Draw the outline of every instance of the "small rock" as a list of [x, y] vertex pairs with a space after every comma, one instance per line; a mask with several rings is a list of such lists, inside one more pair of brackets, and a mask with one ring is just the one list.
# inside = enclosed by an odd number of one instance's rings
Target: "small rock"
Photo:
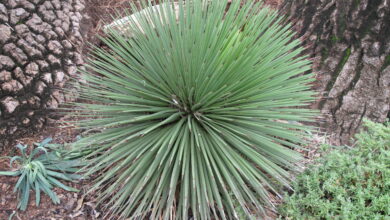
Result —
[[372, 43], [368, 54], [371, 56], [378, 56], [380, 55], [380, 51], [381, 47], [380, 42], [375, 42], [373, 43]]
[[28, 110], [26, 114], [28, 115], [26, 116], [33, 116], [34, 115], [34, 111], [30, 110], [29, 111]]
[[72, 198], [69, 198], [67, 203], [65, 205], [65, 209], [69, 210], [68, 211], [72, 210], [76, 203], [76, 200]]
[[66, 58], [65, 60], [64, 58], [64, 63], [66, 66], [70, 66], [74, 64], [73, 63], [72, 59], [70, 59]]
[[21, 0], [23, 1], [20, 1], [19, 5], [28, 10], [31, 11], [35, 10], [35, 5], [26, 0]]
[[62, 25], [62, 20], [61, 19], [57, 19], [51, 23], [54, 27], [58, 27]]
[[42, 25], [42, 20], [35, 12], [30, 19], [26, 22], [27, 23], [25, 24], [33, 30], [37, 32], [41, 33], [43, 32], [45, 27], [43, 26]]
[[3, 5], [5, 4], [0, 3], [0, 14], [2, 14], [6, 15], [7, 14], [7, 10], [5, 6]]
[[41, 44], [45, 43], [46, 39], [45, 40], [44, 36], [40, 35], [36, 35], [35, 38], [37, 42]]
[[83, 17], [79, 11], [78, 10], [75, 14], [78, 19], [77, 18], [78, 23], [82, 18]]
[[7, 9], [6, 8], [3, 4], [0, 3], [0, 21], [5, 22], [3, 23], [7, 23], [8, 21]]
[[55, 27], [55, 32], [58, 36], [63, 37], [65, 36], [65, 34], [64, 30], [60, 27]]
[[[18, 129], [17, 128], [16, 126], [12, 126], [12, 127], [8, 129], [8, 133], [11, 134], [16, 133], [14, 132]], [[11, 196], [10, 198], [12, 198]]]
[[57, 55], [60, 55], [62, 52], [63, 47], [62, 46], [58, 41], [49, 41], [48, 45], [48, 49], [52, 52]]
[[38, 64], [34, 63], [36, 62], [32, 62], [30, 63], [26, 66], [25, 71], [27, 75], [33, 76], [37, 75], [39, 71], [39, 67]]
[[52, 109], [50, 108], [54, 109], [58, 108], [59, 105], [57, 101], [54, 97], [51, 97], [46, 104], [46, 107], [50, 109]]
[[61, 26], [61, 28], [64, 29], [62, 30], [66, 32], [69, 31], [70, 23], [68, 22], [63, 22]]
[[10, 23], [14, 25], [16, 24], [20, 21], [28, 17], [29, 15], [29, 14], [25, 9], [21, 8], [16, 8], [18, 9], [12, 9], [10, 12]]
[[85, 8], [83, 4], [76, 4], [74, 7], [75, 10], [77, 11], [81, 11]]
[[24, 24], [20, 24], [15, 26], [15, 30], [18, 35], [25, 36], [26, 33], [29, 33], [29, 31], [28, 27]]
[[53, 82], [52, 78], [52, 74], [50, 73], [44, 73], [41, 78], [42, 78], [43, 81], [47, 84], [52, 84]]
[[6, 113], [13, 113], [15, 110], [19, 105], [19, 101], [13, 98], [13, 97], [8, 96], [6, 97], [1, 100], [0, 99], [0, 104], [3, 106], [3, 110], [4, 109]]
[[47, 59], [50, 63], [52, 66], [59, 66], [61, 63], [60, 59], [59, 59], [53, 55], [51, 54], [49, 55], [48, 55]]
[[28, 60], [27, 56], [20, 48], [16, 47], [13, 43], [8, 43], [10, 44], [7, 44], [3, 47], [4, 51], [8, 52], [17, 62], [23, 65], [26, 64], [27, 60]]
[[26, 36], [24, 40], [29, 43], [26, 43], [31, 46], [37, 46], [39, 45], [36, 41], [34, 36], [32, 36], [36, 34], [34, 34], [30, 32], [25, 35]]
[[48, 71], [49, 67], [49, 65], [46, 61], [42, 60], [38, 60], [35, 62], [37, 62], [41, 71]]
[[42, 94], [45, 88], [46, 88], [46, 84], [44, 82], [40, 81], [38, 81], [35, 85], [34, 92], [37, 94]]
[[376, 67], [376, 68], [381, 66], [382, 62], [380, 58], [381, 57], [371, 56], [368, 54], [364, 54], [362, 58], [362, 60], [364, 64], [368, 64], [372, 66], [372, 67]]
[[0, 56], [0, 69], [12, 69], [15, 65], [15, 64], [12, 59], [7, 56], [1, 55]]
[[42, 12], [43, 16], [43, 19], [47, 22], [51, 22], [56, 19], [55, 13], [54, 12], [50, 10], [50, 11], [45, 10], [45, 11]]
[[67, 40], [63, 40], [62, 43], [63, 46], [67, 49], [72, 49], [72, 44]]
[[1, 24], [0, 25], [0, 43], [4, 44], [6, 42], [10, 39], [11, 35], [11, 28], [8, 26]]
[[79, 22], [79, 19], [77, 15], [75, 14], [77, 13], [71, 13], [70, 16], [70, 20], [73, 22]]
[[54, 8], [58, 10], [61, 9], [61, 4], [59, 0], [53, 0], [51, 1], [53, 6], [54, 6]]
[[66, 16], [63, 11], [56, 11], [56, 14], [57, 18], [62, 19], [60, 20], [64, 20]]
[[[32, 107], [39, 107], [40, 105], [40, 98], [37, 96], [33, 96], [31, 97], [27, 100], [29, 105]], [[34, 112], [32, 111], [26, 114], [29, 116], [35, 115], [34, 114]]]
[[64, 5], [62, 11], [66, 14], [68, 14], [72, 9], [68, 7], [64, 7]]
[[19, 92], [22, 88], [23, 90], [23, 85], [21, 83], [16, 80], [12, 80], [7, 82], [6, 82], [2, 84], [1, 85], [1, 89], [5, 92], [10, 93], [14, 93], [12, 94]]
[[8, 4], [11, 8], [15, 8], [18, 4], [17, 5], [18, 0], [8, 0]]
[[78, 21], [75, 21], [71, 24], [73, 25], [72, 30], [76, 31], [78, 28], [79, 30], [80, 24]]
[[14, 71], [13, 70], [14, 75], [16, 78], [17, 79], [24, 85], [28, 85], [31, 81], [33, 78], [24, 74], [24, 73], [20, 67], [16, 67]]
[[58, 36], [55, 32], [50, 29], [47, 29], [44, 33], [43, 31], [43, 35], [46, 36], [44, 37], [50, 40], [51, 39], [56, 39]]
[[1, 14], [0, 15], [0, 22], [7, 23], [8, 23], [8, 16]]
[[83, 63], [82, 55], [78, 53], [75, 53], [74, 56], [74, 62], [78, 65], [82, 65]]
[[52, 90], [52, 97], [53, 97], [58, 101], [56, 102], [63, 103], [65, 99], [64, 95], [60, 90], [56, 89], [54, 90]]
[[4, 70], [0, 72], [0, 82], [4, 82], [9, 81], [12, 79], [12, 76], [10, 72]]
[[54, 8], [51, 2], [49, 1], [45, 1], [43, 5], [44, 5], [45, 9], [50, 10], [54, 9]]
[[75, 65], [71, 65], [67, 67], [66, 70], [67, 74], [71, 76], [75, 76], [77, 73], [77, 67]]
[[44, 119], [43, 118], [39, 118], [39, 120], [35, 121], [33, 125], [35, 129], [41, 129], [43, 127], [44, 123]]
[[30, 40], [28, 44], [24, 39], [20, 39], [18, 42], [18, 46], [19, 46], [24, 49], [24, 50], [28, 55], [31, 58], [41, 58], [42, 56], [42, 55], [41, 51], [38, 50], [34, 47], [30, 45], [36, 43], [36, 42], [32, 40], [32, 37], [30, 36]]
[[59, 84], [59, 83], [63, 82], [65, 74], [63, 73], [65, 72], [58, 71], [60, 72], [56, 72], [54, 75], [54, 82], [55, 84]]
[[23, 119], [22, 122], [23, 125], [28, 125], [30, 123], [30, 119], [26, 117], [26, 118]]

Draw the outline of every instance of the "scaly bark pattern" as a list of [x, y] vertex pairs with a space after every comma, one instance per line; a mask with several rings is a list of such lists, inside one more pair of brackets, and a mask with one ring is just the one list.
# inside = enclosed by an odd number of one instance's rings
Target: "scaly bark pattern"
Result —
[[0, 144], [5, 145], [7, 139], [28, 131], [41, 128], [49, 116], [51, 111], [69, 99], [69, 93], [63, 92], [63, 88], [67, 87], [67, 82], [70, 77], [75, 75], [77, 66], [83, 63], [78, 49], [82, 42], [82, 38], [79, 30], [82, 17], [81, 12], [84, 7], [84, 0], [3, 0], [0, 4]]
[[383, 122], [389, 117], [390, 99], [390, 0], [345, 0], [341, 1], [335, 0], [285, 0], [281, 8], [295, 23], [298, 34], [308, 46], [308, 51], [313, 60], [313, 66], [318, 78], [316, 88], [322, 93], [316, 107], [320, 108], [325, 117], [322, 125], [332, 137], [335, 144], [345, 144], [357, 132], [364, 117], [379, 122]]

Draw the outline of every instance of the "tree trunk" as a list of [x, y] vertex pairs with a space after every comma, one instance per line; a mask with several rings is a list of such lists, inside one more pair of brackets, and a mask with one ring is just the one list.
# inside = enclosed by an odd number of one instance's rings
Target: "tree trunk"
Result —
[[334, 144], [342, 144], [347, 143], [360, 127], [363, 117], [379, 122], [383, 122], [389, 117], [390, 99], [390, 0], [382, 0], [285, 0], [281, 8], [293, 21], [300, 37], [308, 47], [308, 53], [313, 59], [313, 67], [318, 80], [315, 86], [320, 92], [321, 96], [316, 106], [324, 115], [322, 125], [332, 137]]
[[81, 56], [77, 51], [82, 39], [79, 29], [79, 23], [82, 17], [80, 12], [83, 8], [83, 0], [2, 0], [0, 4], [0, 145], [5, 145], [7, 139], [14, 138], [22, 133], [41, 128], [52, 110], [68, 99], [68, 94], [61, 89], [67, 86], [66, 82], [72, 75], [76, 74], [76, 66], [82, 63]]

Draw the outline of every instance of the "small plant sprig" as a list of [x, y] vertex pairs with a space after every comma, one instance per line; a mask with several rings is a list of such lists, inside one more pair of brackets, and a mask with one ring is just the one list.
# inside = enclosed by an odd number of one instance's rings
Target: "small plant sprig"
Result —
[[[29, 194], [30, 190], [35, 190], [36, 206], [39, 206], [40, 200], [40, 195], [41, 191], [48, 195], [50, 197], [54, 204], [59, 204], [60, 200], [52, 188], [56, 186], [68, 191], [78, 192], [77, 189], [67, 186], [58, 180], [73, 181], [77, 180], [81, 178], [81, 176], [74, 173], [79, 170], [80, 162], [76, 159], [65, 156], [62, 151], [57, 151], [53, 146], [48, 145], [52, 138], [47, 138], [40, 143], [36, 143], [34, 148], [28, 156], [27, 151], [28, 145], [17, 144], [17, 148], [21, 151], [21, 156], [6, 157], [10, 159], [10, 163], [11, 171], [0, 171], [0, 175], [11, 176], [20, 176], [14, 188], [13, 192], [18, 192], [19, 200], [17, 208], [23, 211], [26, 210], [29, 200]], [[17, 162], [17, 167], [12, 166]]]
[[345, 146], [332, 149], [304, 172], [298, 176], [294, 185], [293, 184], [294, 192], [286, 197], [284, 203], [279, 207], [280, 219], [353, 219], [387, 219], [390, 215], [390, 123], [381, 124], [366, 120], [364, 120], [363, 131], [356, 135], [356, 146], [352, 147]]

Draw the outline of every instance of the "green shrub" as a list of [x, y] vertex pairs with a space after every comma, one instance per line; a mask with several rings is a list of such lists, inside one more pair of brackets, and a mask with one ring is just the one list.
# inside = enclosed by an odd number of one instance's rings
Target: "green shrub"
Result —
[[[10, 163], [11, 171], [0, 171], [0, 175], [13, 176], [20, 176], [14, 187], [14, 192], [18, 192], [19, 202], [17, 208], [23, 211], [26, 209], [29, 201], [30, 190], [34, 190], [35, 192], [36, 205], [39, 206], [40, 200], [40, 195], [41, 191], [48, 195], [55, 204], [61, 203], [56, 194], [52, 189], [56, 186], [65, 190], [77, 192], [77, 189], [67, 186], [60, 182], [59, 180], [71, 181], [78, 180], [81, 176], [73, 173], [79, 170], [80, 163], [76, 160], [72, 160], [67, 157], [64, 157], [63, 152], [59, 151], [48, 151], [47, 145], [51, 140], [49, 137], [40, 143], [34, 145], [36, 146], [28, 156], [27, 151], [28, 145], [17, 144], [17, 148], [21, 151], [21, 156], [10, 157]], [[17, 163], [17, 167], [13, 167], [13, 163]]]
[[90, 192], [98, 192], [99, 200], [113, 214], [134, 219], [187, 219], [191, 216], [195, 219], [233, 219], [238, 217], [236, 209], [248, 216], [264, 215], [264, 206], [270, 206], [269, 194], [278, 195], [281, 189], [290, 185], [290, 171], [297, 169], [294, 163], [300, 159], [300, 154], [292, 149], [301, 145], [307, 128], [299, 125], [293, 121], [310, 121], [314, 112], [303, 107], [313, 99], [308, 83], [313, 80], [311, 74], [302, 74], [310, 69], [309, 61], [298, 55], [303, 51], [298, 40], [294, 40], [291, 25], [282, 23], [284, 18], [271, 9], [253, 1], [235, 1], [227, 8], [227, 1], [213, 0], [178, 2], [179, 16], [175, 15], [174, 7], [168, 2], [158, 6], [160, 10], [147, 10], [137, 14], [137, 21], [129, 17], [126, 30], [131, 30], [133, 38], [114, 28], [107, 29], [109, 37], [101, 39], [110, 49], [95, 48], [84, 75], [86, 83], [82, 86], [80, 97], [85, 101], [78, 104], [81, 120], [77, 122], [81, 128], [102, 130], [81, 139], [76, 145], [81, 150], [94, 149], [86, 158], [88, 163], [87, 174], [99, 174]]
[[366, 131], [362, 132], [356, 136], [357, 142], [353, 148], [345, 147], [341, 149], [332, 151], [323, 158], [319, 160], [317, 164], [307, 169], [305, 172], [298, 176], [294, 188], [295, 192], [286, 198], [284, 203], [280, 208], [280, 213], [288, 219], [367, 219], [371, 220], [378, 219], [389, 219], [390, 213], [390, 124], [383, 125], [369, 121], [365, 121], [365, 125]]

